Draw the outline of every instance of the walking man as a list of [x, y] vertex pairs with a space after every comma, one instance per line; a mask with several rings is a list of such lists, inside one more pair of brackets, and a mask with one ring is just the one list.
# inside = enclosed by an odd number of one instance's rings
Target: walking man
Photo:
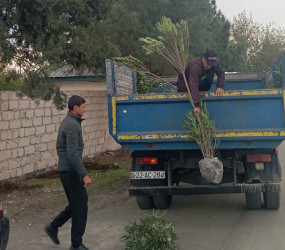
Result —
[[83, 115], [86, 110], [85, 100], [81, 96], [73, 95], [68, 102], [68, 107], [69, 111], [67, 115], [60, 124], [56, 145], [58, 157], [58, 169], [63, 187], [68, 200], [68, 204], [64, 210], [56, 216], [54, 220], [45, 225], [45, 231], [54, 243], [58, 245], [60, 244], [58, 237], [58, 228], [65, 224], [70, 218], [72, 219], [71, 236], [71, 245], [70, 250], [88, 250], [88, 248], [83, 245], [82, 238], [85, 231], [87, 219], [88, 205], [87, 206], [88, 199], [86, 187], [90, 186], [92, 182], [87, 173], [82, 161], [82, 156], [84, 144], [83, 141], [81, 124]]

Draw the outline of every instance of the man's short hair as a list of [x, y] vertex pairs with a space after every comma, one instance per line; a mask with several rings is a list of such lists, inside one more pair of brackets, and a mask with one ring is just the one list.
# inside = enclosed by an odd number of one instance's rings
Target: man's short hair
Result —
[[204, 56], [206, 60], [208, 65], [216, 67], [217, 63], [217, 58], [218, 56], [216, 51], [214, 50], [206, 50], [206, 51], [203, 56]]
[[69, 98], [68, 103], [68, 108], [71, 112], [72, 111], [75, 105], [79, 106], [84, 103], [85, 103], [85, 98], [84, 100], [81, 96], [75, 95], [73, 95], [73, 96]]

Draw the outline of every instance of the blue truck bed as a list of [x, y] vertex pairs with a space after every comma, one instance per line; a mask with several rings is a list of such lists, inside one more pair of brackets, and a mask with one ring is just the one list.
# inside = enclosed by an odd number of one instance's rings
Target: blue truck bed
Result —
[[[183, 125], [183, 121], [187, 112], [192, 109], [187, 97], [186, 93], [175, 93], [135, 94], [135, 79], [134, 72], [130, 71], [128, 92], [124, 93], [127, 87], [117, 87], [121, 83], [114, 80], [114, 76], [109, 78], [108, 84], [109, 94], [109, 122], [110, 132], [116, 141], [128, 150], [132, 151], [137, 150], [198, 149], [197, 143], [188, 139]], [[275, 148], [285, 139], [284, 100], [284, 89], [255, 89], [263, 85], [262, 79], [255, 74], [246, 74], [241, 78], [236, 77], [228, 80], [225, 89], [234, 87], [238, 89], [245, 88], [242, 90], [226, 90], [222, 96], [215, 96], [214, 92], [205, 93], [202, 99], [207, 106], [210, 115], [210, 119], [214, 120], [218, 131], [218, 138], [221, 142], [219, 146], [220, 149], [255, 148]], [[124, 77], [128, 69], [124, 67], [118, 67], [123, 69]], [[122, 72], [118, 71], [112, 73], [120, 75]], [[119, 93], [116, 92], [115, 86], [120, 89]], [[251, 90], [247, 88], [252, 83]]]

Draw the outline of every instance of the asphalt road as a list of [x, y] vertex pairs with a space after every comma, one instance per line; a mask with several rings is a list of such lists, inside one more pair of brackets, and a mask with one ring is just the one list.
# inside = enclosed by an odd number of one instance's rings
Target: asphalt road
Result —
[[[202, 250], [212, 250], [216, 249], [223, 250], [280, 250], [285, 249], [285, 206], [284, 199], [285, 194], [284, 181], [281, 187], [283, 191], [281, 194], [281, 206], [279, 210], [273, 211], [262, 208], [260, 210], [250, 211], [245, 208], [245, 199], [244, 194], [210, 195], [175, 196], [171, 206], [167, 212], [167, 219], [172, 222], [175, 226], [179, 236], [179, 244], [181, 250], [197, 249]], [[150, 211], [140, 210], [136, 205], [135, 199], [126, 195], [125, 198], [119, 200], [100, 209], [94, 208], [94, 204], [90, 204], [88, 223], [84, 239], [85, 244], [91, 249], [96, 250], [104, 250], [123, 249], [121, 238], [124, 228], [131, 221], [137, 220], [142, 216]], [[40, 217], [37, 223], [29, 227], [17, 228], [16, 233], [12, 231], [8, 250], [22, 249], [37, 250], [60, 249], [69, 249], [70, 243], [70, 224], [65, 225], [60, 231], [59, 235], [61, 242], [60, 246], [53, 245], [44, 233], [42, 229], [43, 223]], [[285, 170], [285, 142], [279, 148], [279, 157], [282, 167], [284, 173]]]

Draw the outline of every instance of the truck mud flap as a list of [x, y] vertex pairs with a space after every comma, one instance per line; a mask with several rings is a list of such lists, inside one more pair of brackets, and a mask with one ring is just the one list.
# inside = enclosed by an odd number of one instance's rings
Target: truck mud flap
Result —
[[220, 194], [241, 193], [245, 193], [268, 192], [280, 192], [281, 190], [280, 184], [265, 183], [263, 184], [249, 184], [227, 185], [208, 185], [186, 186], [177, 186], [169, 187], [165, 186], [151, 187], [129, 187], [129, 196], [141, 196], [148, 195], [146, 196], [161, 195], [180, 195], [203, 194]]

